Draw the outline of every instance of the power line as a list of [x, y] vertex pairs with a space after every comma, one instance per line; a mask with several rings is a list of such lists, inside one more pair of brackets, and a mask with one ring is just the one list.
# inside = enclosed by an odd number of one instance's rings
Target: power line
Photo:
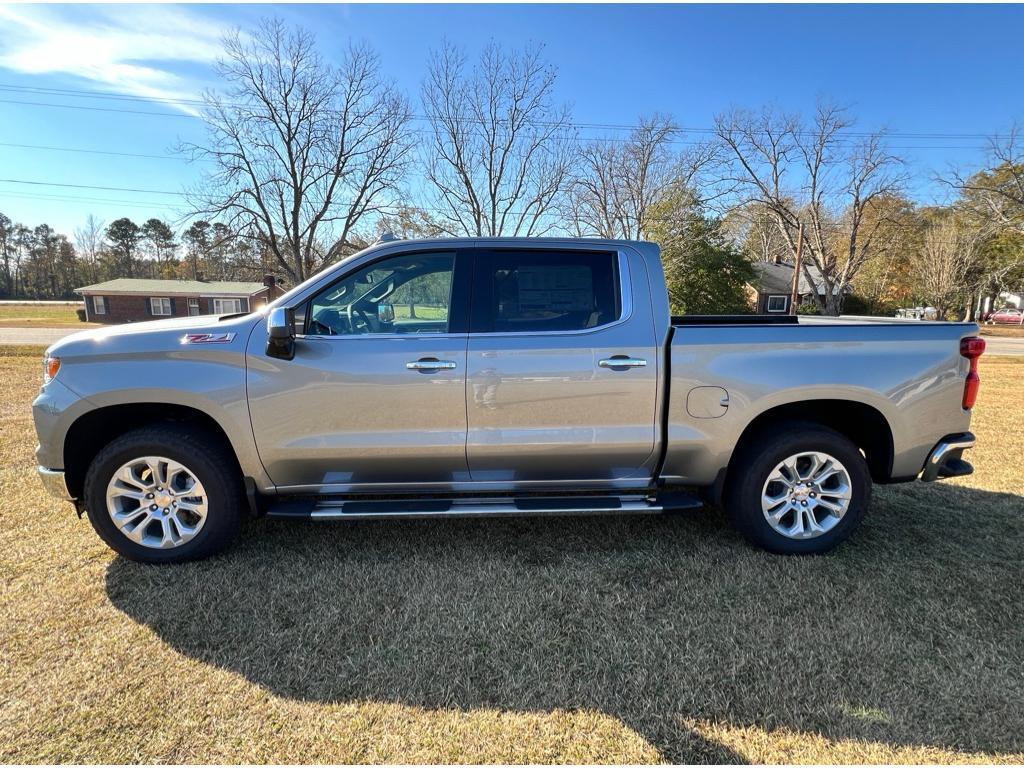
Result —
[[181, 196], [185, 196], [185, 192], [134, 188], [116, 187], [50, 182], [32, 180], [10, 179], [0, 179], [0, 183], [7, 183], [40, 186], [49, 186], [110, 191], [116, 191]]
[[50, 195], [34, 193], [12, 192], [0, 190], [0, 199], [19, 199], [45, 201], [82, 203], [113, 205], [117, 207], [131, 207], [149, 209], [162, 209], [171, 211], [178, 210], [178, 206], [168, 203], [157, 202], [149, 203], [142, 203], [138, 201], [74, 196]]
[[146, 158], [166, 160], [172, 160], [184, 162], [186, 158], [173, 155], [163, 155], [139, 153], [132, 153], [72, 147], [25, 144], [0, 142], [0, 147], [7, 147], [51, 151], [92, 154], [138, 158]]
[[197, 116], [183, 113], [160, 112], [106, 108], [77, 105], [59, 104], [43, 102], [36, 102], [6, 99], [0, 99], [0, 103], [8, 103], [32, 106], [40, 106], [116, 113], [146, 115], [166, 117], [172, 117], [194, 119], [202, 119]]
[[[178, 213], [183, 213], [181, 208], [172, 204], [159, 202], [148, 203], [130, 200], [106, 198], [53, 195], [38, 193], [12, 192], [0, 190], [0, 198], [10, 198], [34, 200], [45, 200], [92, 203], [97, 204], [112, 204], [118, 207], [127, 207], [147, 209], [161, 209]], [[887, 226], [893, 229], [907, 231], [924, 236], [923, 232], [919, 225], [890, 222]], [[677, 221], [676, 217], [646, 217], [648, 223], [669, 223]], [[399, 213], [400, 209], [390, 206], [383, 206], [379, 212], [384, 215], [394, 215]], [[416, 206], [417, 209], [429, 213], [438, 213], [445, 214], [451, 212], [438, 208]], [[829, 234], [843, 234], [847, 231], [840, 225], [834, 224], [828, 227]], [[936, 238], [933, 234], [932, 239], [944, 242], [959, 242], [954, 239]], [[514, 216], [522, 212], [509, 212]]]
[[199, 106], [204, 106], [206, 102], [200, 99], [178, 98], [173, 97], [147, 96], [114, 92], [102, 92], [77, 89], [63, 89], [28, 86], [22, 86], [11, 84], [0, 84], [0, 91], [10, 91], [18, 93], [65, 96], [69, 97], [127, 101], [164, 103], [172, 105]]
[[[0, 83], [0, 90], [82, 98], [161, 103], [176, 106], [200, 107], [208, 105], [206, 100], [176, 97], [143, 96], [118, 92], [105, 93], [78, 89], [60, 89]], [[963, 132], [907, 132], [893, 131], [884, 133], [887, 137], [924, 140], [939, 139], [1006, 139], [1007, 135]], [[2, 102], [105, 111], [121, 111], [132, 114], [170, 115], [195, 119], [203, 119], [197, 115], [110, 109], [39, 102], [25, 102], [9, 100], [0, 100]], [[564, 123], [567, 128], [600, 130], [634, 131], [644, 126], [634, 124], [570, 122]], [[716, 129], [709, 127], [677, 127], [674, 132], [685, 133], [714, 134]], [[844, 137], [864, 138], [876, 135], [871, 132], [845, 130], [841, 132]], [[415, 120], [429, 120], [434, 119], [429, 115], [410, 113], [405, 117]], [[557, 126], [562, 122], [546, 121], [527, 121], [534, 125]], [[242, 108], [248, 106], [225, 102], [225, 107]], [[466, 121], [485, 122], [479, 118], [461, 118]], [[976, 147], [947, 147], [951, 149], [970, 149]]]

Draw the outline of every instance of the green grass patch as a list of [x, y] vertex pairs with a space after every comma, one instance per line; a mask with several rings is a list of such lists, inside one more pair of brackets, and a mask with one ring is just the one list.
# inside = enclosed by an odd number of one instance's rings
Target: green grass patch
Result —
[[22, 305], [0, 304], [0, 327], [62, 327], [66, 325], [85, 325], [77, 318], [76, 309], [84, 309], [84, 305]]

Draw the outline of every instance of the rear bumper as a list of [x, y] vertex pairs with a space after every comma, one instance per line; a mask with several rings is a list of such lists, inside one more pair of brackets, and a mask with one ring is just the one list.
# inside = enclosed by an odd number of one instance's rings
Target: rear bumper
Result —
[[933, 448], [925, 462], [921, 477], [921, 481], [930, 482], [942, 478], [970, 475], [973, 471], [973, 466], [961, 458], [963, 451], [973, 447], [976, 442], [975, 436], [969, 432], [946, 436]]
[[70, 493], [66, 484], [65, 477], [65, 472], [62, 470], [51, 469], [40, 466], [37, 469], [43, 485], [47, 492], [52, 496], [58, 499], [66, 501], [74, 501], [74, 497]]

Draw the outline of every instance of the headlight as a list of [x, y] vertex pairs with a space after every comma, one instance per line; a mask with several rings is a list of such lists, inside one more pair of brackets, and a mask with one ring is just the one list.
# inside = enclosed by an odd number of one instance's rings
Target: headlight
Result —
[[60, 368], [61, 362], [59, 358], [51, 356], [45, 356], [43, 363], [43, 381], [44, 385], [50, 382], [57, 374]]

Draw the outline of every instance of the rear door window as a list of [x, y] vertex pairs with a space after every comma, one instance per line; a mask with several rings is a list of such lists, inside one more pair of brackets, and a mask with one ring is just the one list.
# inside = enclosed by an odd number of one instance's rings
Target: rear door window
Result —
[[494, 251], [479, 253], [476, 258], [473, 301], [473, 331], [498, 333], [580, 331], [605, 325], [618, 319], [621, 311], [617, 254], [611, 252], [546, 251]]

